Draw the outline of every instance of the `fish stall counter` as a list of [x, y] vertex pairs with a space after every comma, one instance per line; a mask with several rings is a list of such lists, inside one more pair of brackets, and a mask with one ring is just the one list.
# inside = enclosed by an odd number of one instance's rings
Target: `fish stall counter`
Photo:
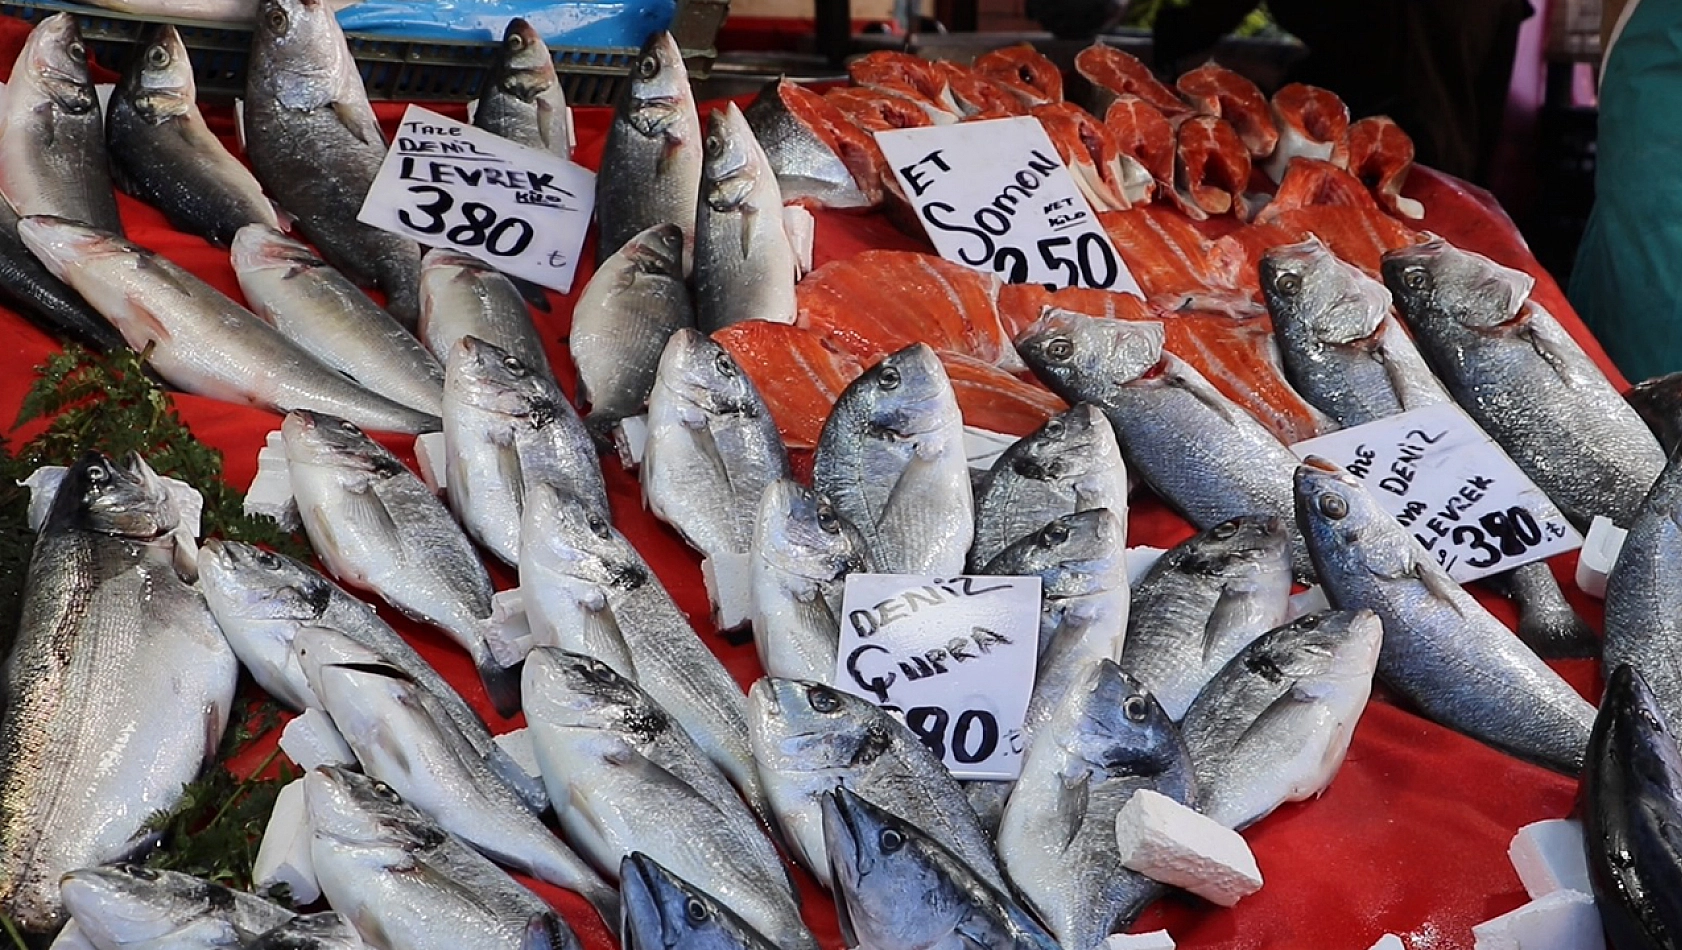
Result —
[[[1283, 806], [1244, 832], [1266, 884], [1232, 908], [1217, 908], [1182, 894], [1162, 898], [1132, 929], [1139, 932], [1166, 928], [1183, 949], [1222, 950], [1281, 947], [1362, 950], [1392, 933], [1410, 950], [1472, 950], [1472, 926], [1517, 908], [1529, 899], [1507, 853], [1517, 831], [1530, 823], [1572, 815], [1577, 779], [1531, 765], [1420, 717], [1379, 686], [1359, 722], [1342, 769], [1321, 797]], [[674, 531], [647, 512], [636, 476], [608, 456], [602, 464], [613, 522], [630, 540], [744, 691], [762, 675], [753, 644], [714, 631], [699, 558]], [[1427, 209], [1420, 227], [1535, 276], [1536, 294], [1615, 383], [1623, 382], [1489, 196], [1421, 168], [1406, 190]], [[258, 452], [281, 418], [267, 411], [177, 393], [173, 401], [196, 436], [225, 455], [227, 480], [241, 490], [257, 475]], [[238, 300], [241, 292], [226, 251], [172, 229], [158, 211], [119, 193], [118, 209], [127, 235]], [[927, 244], [896, 229], [882, 214], [816, 211], [815, 264], [847, 260], [875, 250], [929, 251]], [[497, 733], [522, 724], [496, 714], [469, 658], [441, 635], [382, 606], [380, 613], [482, 713]], [[9, 342], [0, 358], [0, 418], [14, 419], [37, 366], [59, 348], [48, 335], [9, 311], [2, 311], [0, 331]], [[549, 311], [533, 313], [544, 347], [570, 397], [576, 385], [566, 342], [572, 308], [594, 267], [593, 236], [572, 294], [548, 293]], [[1142, 491], [1131, 505], [1129, 544], [1168, 548], [1194, 534], [1187, 523]], [[608, 950], [614, 943], [583, 899], [547, 884], [528, 882], [574, 926], [588, 950]], [[825, 950], [844, 947], [830, 897], [798, 868], [803, 915]], [[600, 162], [611, 113], [593, 108], [576, 110], [577, 160], [593, 170]], [[1598, 630], [1601, 607], [1572, 584], [1575, 554], [1553, 557], [1551, 565], [1579, 615]], [[1598, 699], [1601, 672], [1593, 659], [1549, 662], [1585, 698]], [[0, 61], [14, 61], [29, 29], [17, 20], [0, 20]], [[1509, 603], [1472, 584], [1477, 598], [1509, 627], [1517, 620]], [[227, 110], [205, 109], [211, 128], [234, 148], [233, 121]], [[405, 104], [380, 103], [375, 110], [390, 137]], [[381, 441], [413, 465], [412, 439], [381, 436]], [[39, 423], [6, 433], [18, 445], [39, 431]], [[498, 587], [513, 585], [512, 571], [491, 566]], [[268, 750], [271, 738], [237, 762], [252, 765]], [[438, 112], [465, 119], [460, 106], [439, 105]]]

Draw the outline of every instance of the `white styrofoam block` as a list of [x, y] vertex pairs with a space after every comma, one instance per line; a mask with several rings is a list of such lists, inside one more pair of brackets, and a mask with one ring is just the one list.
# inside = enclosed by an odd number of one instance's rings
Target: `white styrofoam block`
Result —
[[265, 516], [275, 520], [284, 530], [295, 531], [302, 527], [290, 481], [289, 462], [281, 432], [276, 430], [269, 433], [257, 456], [257, 473], [245, 496], [244, 513], [251, 516]]
[[304, 794], [304, 780], [300, 778], [284, 786], [278, 794], [252, 869], [253, 884], [259, 892], [268, 890], [278, 884], [287, 884], [294, 904], [300, 906], [312, 903], [320, 897], [320, 890], [313, 869], [311, 854], [312, 831]]
[[566, 106], [563, 112], [563, 129], [565, 138], [567, 155], [570, 158], [577, 148], [578, 140], [576, 129], [574, 112], [571, 106]]
[[535, 779], [540, 779], [541, 775], [535, 750], [530, 734], [525, 726], [493, 737], [493, 741], [529, 776]]
[[1253, 855], [1241, 835], [1189, 807], [1159, 793], [1144, 788], [1130, 797], [1116, 818], [1116, 832], [1119, 855], [1124, 866], [1160, 882], [1177, 886], [1228, 908], [1262, 887], [1262, 877]]
[[1140, 934], [1113, 934], [1106, 938], [1103, 950], [1175, 950], [1176, 943], [1166, 930], [1158, 930]]
[[433, 432], [419, 435], [415, 440], [414, 449], [420, 477], [430, 490], [437, 494], [444, 493], [446, 486], [446, 471], [447, 447], [443, 432]]
[[99, 103], [101, 115], [109, 114], [109, 104], [115, 89], [115, 85], [101, 83], [94, 86], [96, 97]]
[[65, 925], [49, 946], [49, 950], [97, 950], [96, 946], [81, 929], [77, 921], [73, 917]]
[[970, 468], [986, 471], [991, 468], [1001, 454], [1018, 440], [1016, 437], [976, 427], [965, 425], [964, 430], [964, 444], [966, 459]]
[[1166, 551], [1166, 549], [1148, 546], [1135, 546], [1126, 548], [1125, 554], [1126, 564], [1130, 584], [1137, 584], [1140, 580]]
[[1369, 950], [1408, 950], [1401, 938], [1393, 934], [1384, 934]]
[[648, 431], [646, 414], [624, 418], [613, 428], [613, 441], [622, 464], [629, 469], [636, 469], [644, 456], [648, 437]]
[[1554, 819], [1536, 822], [1522, 827], [1509, 845], [1509, 857], [1529, 896], [1534, 899], [1559, 890], [1573, 890], [1583, 893], [1593, 893], [1587, 866], [1581, 823], [1572, 820]]
[[1313, 585], [1301, 592], [1290, 596], [1288, 603], [1286, 622], [1290, 622], [1309, 614], [1330, 609], [1330, 604], [1322, 587]]
[[785, 206], [783, 214], [786, 234], [795, 253], [800, 276], [804, 276], [813, 269], [815, 239], [815, 219], [811, 212], [804, 207], [796, 205]]
[[1628, 532], [1603, 516], [1595, 516], [1579, 553], [1575, 577], [1576, 584], [1584, 593], [1603, 599], [1607, 577], [1616, 563], [1617, 558]]
[[536, 642], [526, 614], [521, 588], [515, 587], [492, 594], [492, 612], [486, 630], [486, 641], [492, 657], [504, 668], [510, 668], [523, 661]]
[[281, 750], [303, 770], [308, 771], [322, 765], [357, 766], [357, 759], [329, 716], [324, 711], [311, 707], [289, 722], [283, 730], [279, 743]]
[[1475, 950], [1606, 950], [1600, 915], [1590, 894], [1568, 890], [1559, 890], [1532, 901], [1509, 913], [1472, 927]]
[[746, 554], [729, 553], [713, 558], [704, 558], [701, 565], [704, 583], [713, 609], [713, 620], [718, 630], [732, 630], [747, 626], [753, 614], [751, 556]]

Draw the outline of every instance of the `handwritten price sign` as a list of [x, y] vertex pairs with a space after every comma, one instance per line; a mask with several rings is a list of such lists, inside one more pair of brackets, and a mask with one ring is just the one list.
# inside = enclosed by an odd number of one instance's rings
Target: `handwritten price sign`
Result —
[[480, 258], [503, 272], [564, 292], [571, 288], [594, 204], [595, 176], [586, 169], [543, 151], [524, 146], [411, 104], [406, 111], [397, 136], [357, 217], [360, 222], [409, 237], [427, 246], [447, 246]]

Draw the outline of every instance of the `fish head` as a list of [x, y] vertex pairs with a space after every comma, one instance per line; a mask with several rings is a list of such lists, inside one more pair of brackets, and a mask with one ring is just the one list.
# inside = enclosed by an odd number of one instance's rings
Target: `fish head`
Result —
[[567, 490], [556, 486], [540, 485], [526, 495], [521, 534], [522, 546], [541, 545], [541, 559], [546, 569], [607, 590], [629, 591], [642, 587], [653, 579], [646, 564], [631, 545], [593, 505]]
[[196, 86], [191, 64], [186, 47], [175, 27], [169, 24], [159, 24], [152, 32], [123, 77], [118, 94], [128, 101], [142, 118], [150, 122], [160, 122], [166, 119], [187, 114], [196, 108]]
[[1264, 574], [1288, 573], [1290, 559], [1288, 530], [1283, 520], [1272, 515], [1243, 515], [1218, 523], [1187, 542], [1180, 551], [1178, 568], [1184, 572], [1228, 580]]
[[736, 209], [749, 200], [762, 176], [769, 173], [768, 162], [741, 110], [732, 102], [723, 109], [713, 111], [708, 117], [703, 147], [703, 168], [702, 197], [714, 211], [726, 212]]
[[258, 0], [253, 35], [254, 62], [260, 59], [266, 76], [258, 72], [252, 79], [276, 84], [279, 100], [290, 108], [306, 110], [331, 104], [349, 79], [360, 81], [330, 0]]
[[1424, 242], [1384, 253], [1381, 266], [1385, 281], [1406, 316], [1425, 324], [1434, 319], [1447, 319], [1469, 329], [1487, 329], [1507, 322], [1517, 316], [1535, 284], [1534, 278], [1524, 272], [1501, 265], [1481, 255], [1458, 248], [1435, 235]]
[[704, 333], [690, 328], [681, 328], [669, 337], [661, 356], [657, 373], [657, 386], [681, 399], [696, 411], [710, 417], [739, 416], [751, 418], [765, 411], [762, 400], [753, 384], [728, 351]]
[[135, 247], [109, 233], [78, 221], [50, 215], [30, 215], [20, 219], [17, 226], [19, 236], [34, 255], [56, 276], [64, 280], [69, 266], [95, 259], [131, 253]]
[[1012, 544], [996, 556], [986, 567], [987, 573], [1016, 576], [1039, 576], [1046, 596], [1068, 596], [1111, 589], [1127, 583], [1125, 560], [1125, 525], [1110, 509], [1099, 508], [1059, 517], [1038, 531]]
[[887, 355], [847, 386], [837, 401], [837, 412], [859, 429], [859, 434], [869, 437], [907, 440], [946, 428], [961, 418], [952, 385], [935, 351], [924, 343], [918, 343]]
[[382, 847], [393, 846], [420, 848], [436, 846], [447, 837], [442, 830], [389, 786], [363, 774], [335, 766], [322, 765], [312, 770], [304, 777], [305, 802], [314, 836], [350, 846]]
[[1326, 610], [1305, 615], [1265, 635], [1242, 653], [1244, 665], [1251, 674], [1274, 684], [1288, 684], [1303, 699], [1319, 699], [1353, 685], [1364, 694], [1369, 688], [1383, 638], [1382, 622], [1371, 610]]
[[692, 109], [688, 76], [680, 48], [670, 33], [660, 32], [651, 37], [640, 52], [632, 68], [630, 80], [626, 88], [627, 99], [621, 106], [621, 114], [638, 133], [651, 138], [664, 133], [680, 119], [686, 109]]
[[815, 581], [832, 581], [852, 573], [867, 572], [870, 566], [864, 539], [857, 529], [836, 511], [827, 496], [784, 477], [767, 486], [761, 497], [760, 515], [754, 547], [760, 558], [780, 571]]
[[767, 767], [780, 772], [817, 774], [861, 767], [873, 763], [892, 748], [895, 723], [884, 712], [864, 699], [816, 682], [768, 677], [756, 681], [749, 694], [749, 727], [755, 758]]
[[[1645, 678], [1634, 666], [1620, 663], [1609, 678], [1588, 748], [1592, 756], [1598, 750], [1624, 773], [1626, 803], [1648, 800], [1664, 801], [1666, 810], [1675, 811], [1677, 798], [1682, 798], [1682, 758], [1679, 754], [1677, 740], [1658, 700]], [[1591, 767], [1608, 768], [1605, 764]]]
[[246, 620], [282, 620], [305, 623], [320, 619], [332, 601], [333, 586], [321, 575], [294, 559], [244, 542], [212, 538], [199, 550], [200, 583], [207, 599], [213, 603], [218, 617], [236, 617]]
[[662, 223], [653, 226], [633, 237], [618, 253], [630, 259], [640, 272], [651, 275], [662, 276], [679, 281], [683, 279], [683, 259], [684, 237], [682, 228], [673, 223]]
[[354, 424], [336, 416], [308, 410], [292, 410], [284, 419], [281, 430], [289, 462], [293, 464], [305, 464], [382, 477], [397, 474], [403, 470], [402, 464], [386, 450]]
[[544, 725], [609, 731], [629, 737], [641, 745], [671, 730], [671, 718], [636, 685], [602, 662], [590, 656], [541, 645], [527, 655], [522, 673], [523, 706], [530, 721]]
[[1294, 483], [1296, 517], [1319, 574], [1342, 573], [1347, 570], [1362, 570], [1390, 578], [1417, 570], [1411, 537], [1396, 524], [1358, 480], [1333, 463], [1313, 455], [1295, 470]]
[[43, 528], [66, 527], [135, 540], [149, 541], [161, 538], [176, 530], [180, 520], [179, 513], [162, 481], [138, 454], [133, 454], [123, 463], [118, 463], [100, 453], [88, 452], [66, 470]]
[[325, 262], [306, 245], [271, 226], [259, 222], [242, 226], [236, 233], [229, 247], [231, 263], [239, 274], [280, 269], [288, 277], [326, 266]]
[[1073, 716], [1068, 728], [1058, 733], [1061, 744], [1095, 776], [1152, 776], [1189, 769], [1189, 755], [1176, 725], [1147, 689], [1107, 657], [1089, 665], [1064, 702]]
[[1159, 368], [1163, 360], [1166, 329], [1160, 322], [1097, 318], [1049, 306], [1016, 342], [1024, 362], [1055, 392], [1072, 401], [1080, 401], [1082, 392], [1100, 392], [1109, 386], [1129, 383]]
[[515, 17], [509, 21], [502, 38], [502, 59], [503, 69], [499, 81], [500, 89], [529, 103], [541, 93], [559, 84], [551, 53], [543, 38], [533, 26], [523, 18]]
[[1368, 338], [1377, 331], [1392, 307], [1390, 290], [1354, 266], [1342, 260], [1314, 236], [1303, 242], [1269, 249], [1259, 261], [1260, 283], [1270, 312], [1282, 322], [1299, 321], [1313, 338], [1326, 345], [1345, 345]]
[[451, 350], [446, 361], [446, 391], [449, 396], [490, 413], [519, 420], [534, 428], [541, 428], [554, 420], [559, 410], [542, 374], [499, 347], [473, 336], [463, 336]]
[[754, 950], [771, 946], [735, 914], [703, 891], [683, 880], [641, 852], [632, 852], [621, 860], [620, 873], [622, 925], [620, 931], [627, 950], [663, 950], [680, 947], [690, 950]]
[[60, 892], [66, 907], [84, 932], [97, 946], [121, 948], [129, 946], [187, 944], [190, 937], [208, 932], [238, 941], [232, 925], [225, 920], [237, 897], [229, 888], [183, 874], [128, 864], [76, 869], [61, 877]]
[[1049, 482], [1080, 478], [1090, 473], [1095, 466], [1115, 457], [1119, 452], [1113, 427], [1098, 407], [1090, 403], [1080, 403], [1051, 418], [1038, 429], [1022, 440], [1017, 451], [1010, 453], [1009, 464], [1016, 475], [1026, 479]]
[[842, 786], [820, 798], [823, 831], [843, 935], [850, 946], [931, 946], [953, 927], [953, 917], [962, 914], [966, 903], [953, 881], [933, 860], [933, 845], [919, 828]]
[[31, 31], [18, 60], [19, 68], [14, 70], [14, 79], [37, 83], [58, 108], [69, 114], [85, 114], [98, 108], [99, 103], [90, 75], [87, 52], [76, 18], [69, 13], [58, 13], [43, 19]]

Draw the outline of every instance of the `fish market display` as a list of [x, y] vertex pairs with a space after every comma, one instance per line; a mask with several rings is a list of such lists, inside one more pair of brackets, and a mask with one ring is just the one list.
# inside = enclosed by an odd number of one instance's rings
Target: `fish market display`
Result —
[[828, 683], [834, 675], [842, 617], [842, 599], [847, 575], [873, 571], [862, 535], [819, 493], [784, 477], [768, 485], [762, 496], [751, 550], [752, 630], [761, 665], [768, 676]]
[[225, 247], [244, 225], [280, 226], [276, 213], [253, 174], [233, 156], [210, 131], [197, 106], [195, 81], [186, 47], [174, 25], [158, 25], [134, 59], [110, 101], [105, 121], [105, 134], [114, 177], [123, 190], [161, 210], [173, 226]]
[[1682, 669], [1678, 663], [1678, 625], [1682, 623], [1682, 579], [1674, 569], [1676, 553], [1682, 546], [1682, 527], [1677, 514], [1682, 505], [1682, 461], [1673, 458], [1634, 516], [1606, 584], [1603, 667], [1612, 671], [1625, 664], [1634, 668], [1651, 689], [1655, 701], [1668, 720], [1682, 721]]
[[695, 297], [697, 325], [707, 333], [750, 319], [792, 324], [796, 316], [795, 285], [800, 266], [782, 218], [783, 197], [768, 158], [740, 110], [732, 103], [708, 117], [695, 232]]
[[18, 235], [18, 218], [8, 202], [0, 195], [0, 302], [54, 336], [66, 338], [102, 353], [126, 345], [121, 333], [96, 310], [39, 261]]
[[102, 115], [88, 66], [87, 53], [74, 15], [63, 13], [46, 17], [32, 30], [14, 66], [0, 119], [0, 192], [20, 216], [54, 215], [117, 234], [122, 228], [111, 181]]
[[620, 869], [622, 916], [621, 932], [626, 945], [633, 948], [676, 946], [703, 948], [707, 950], [774, 950], [777, 946], [756, 931], [736, 913], [710, 895], [678, 877], [645, 854], [633, 853], [625, 857]]
[[469, 335], [499, 348], [532, 371], [550, 374], [550, 364], [525, 299], [513, 280], [475, 257], [445, 248], [434, 248], [423, 257], [419, 275], [420, 292], [418, 336], [440, 362], [447, 362], [461, 340]]
[[294, 920], [297, 914], [268, 900], [179, 872], [132, 865], [116, 865], [73, 869], [59, 883], [64, 904], [82, 933], [102, 950], [236, 950], [255, 937]]
[[556, 73], [551, 53], [541, 35], [524, 19], [516, 17], [509, 20], [504, 32], [501, 50], [478, 102], [473, 122], [476, 126], [523, 145], [551, 152], [563, 158], [570, 158], [576, 141], [570, 113]]
[[669, 34], [662, 33], [652, 36], [637, 58], [608, 134], [597, 179], [596, 214], [599, 225], [597, 259], [605, 261], [633, 237], [656, 225], [673, 224], [685, 230], [686, 244], [692, 243], [702, 176], [703, 135], [681, 50]]
[[128, 858], [147, 843], [146, 821], [153, 812], [171, 807], [217, 746], [230, 715], [238, 664], [197, 589], [179, 573], [190, 551], [177, 536], [181, 515], [156, 474], [137, 456], [120, 464], [91, 452], [66, 472], [35, 545], [22, 595], [22, 616], [2, 672], [6, 699], [0, 718], [0, 797], [10, 804], [0, 813], [0, 909], [26, 932], [49, 932], [64, 921], [58, 879], [68, 871]]
[[1245, 828], [1286, 802], [1303, 800], [1321, 793], [1330, 784], [1344, 758], [1358, 720], [1367, 703], [1383, 637], [1382, 623], [1371, 611], [1331, 611], [1307, 615], [1259, 637], [1236, 655], [1201, 691], [1180, 724], [1197, 779], [1197, 806], [1205, 815], [1232, 828]]
[[674, 332], [694, 325], [693, 304], [683, 276], [683, 230], [675, 224], [659, 224], [637, 235], [599, 265], [574, 307], [568, 344], [578, 372], [581, 399], [591, 407], [586, 421], [596, 433], [605, 433], [622, 419], [639, 413], [647, 403], [667, 341]]

